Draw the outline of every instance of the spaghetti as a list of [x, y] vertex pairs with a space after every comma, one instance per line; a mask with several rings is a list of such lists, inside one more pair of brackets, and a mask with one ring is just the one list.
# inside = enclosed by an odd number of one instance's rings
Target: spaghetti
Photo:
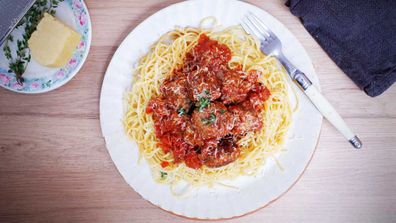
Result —
[[[258, 172], [268, 158], [280, 152], [284, 145], [287, 132], [291, 122], [292, 115], [287, 86], [287, 75], [275, 58], [263, 55], [259, 48], [259, 43], [238, 26], [234, 26], [221, 31], [216, 31], [212, 29], [184, 28], [178, 28], [164, 35], [152, 47], [149, 53], [141, 58], [135, 72], [133, 88], [126, 94], [127, 110], [124, 122], [126, 134], [137, 143], [140, 153], [150, 165], [154, 178], [159, 182], [173, 185], [183, 180], [194, 186], [206, 185], [210, 186], [226, 179], [233, 179], [242, 175], [253, 175]], [[151, 99], [161, 94], [161, 87], [165, 80], [178, 68], [182, 67], [188, 53], [197, 45], [202, 34], [225, 45], [230, 49], [232, 55], [227, 65], [232, 69], [238, 68], [245, 72], [259, 72], [258, 81], [268, 89], [271, 94], [263, 104], [259, 114], [263, 125], [258, 131], [248, 132], [236, 142], [240, 150], [237, 158], [231, 162], [218, 167], [212, 167], [204, 165], [194, 169], [182, 162], [176, 163], [173, 153], [166, 152], [159, 146], [152, 115], [146, 113], [146, 109]]]

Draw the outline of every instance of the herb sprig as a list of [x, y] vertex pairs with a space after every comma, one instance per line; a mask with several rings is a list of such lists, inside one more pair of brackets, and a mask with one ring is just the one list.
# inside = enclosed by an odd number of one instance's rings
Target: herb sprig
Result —
[[208, 107], [210, 105], [210, 101], [209, 98], [200, 98], [198, 102], [197, 101], [196, 105], [200, 112], [202, 112], [204, 108]]
[[165, 179], [166, 178], [168, 174], [166, 172], [160, 171], [160, 173], [161, 177], [160, 175], [161, 179]]
[[21, 39], [16, 39], [17, 48], [15, 52], [13, 53], [9, 44], [15, 41], [14, 36], [9, 35], [4, 44], [3, 49], [5, 56], [9, 62], [9, 68], [8, 72], [10, 73], [15, 72], [17, 81], [21, 86], [24, 81], [22, 76], [26, 69], [27, 65], [31, 59], [30, 51], [28, 47], [28, 41], [35, 30], [38, 24], [42, 18], [45, 12], [55, 16], [56, 9], [59, 5], [59, 3], [65, 0], [37, 0], [29, 10], [26, 14], [16, 26], [15, 29], [22, 28], [23, 26], [24, 30]]
[[198, 111], [202, 112], [204, 108], [209, 107], [210, 103], [210, 92], [207, 90], [205, 90], [201, 95], [200, 93], [199, 99], [196, 103], [195, 106], [200, 110]]

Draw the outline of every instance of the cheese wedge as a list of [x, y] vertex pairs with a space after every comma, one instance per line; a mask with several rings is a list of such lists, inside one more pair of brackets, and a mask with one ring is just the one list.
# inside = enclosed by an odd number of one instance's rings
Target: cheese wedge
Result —
[[33, 32], [28, 42], [32, 58], [42, 65], [48, 67], [62, 67], [66, 65], [72, 56], [73, 53], [76, 49], [81, 40], [81, 35], [76, 32], [61, 22], [51, 15], [45, 12], [44, 16], [37, 26], [37, 30]]

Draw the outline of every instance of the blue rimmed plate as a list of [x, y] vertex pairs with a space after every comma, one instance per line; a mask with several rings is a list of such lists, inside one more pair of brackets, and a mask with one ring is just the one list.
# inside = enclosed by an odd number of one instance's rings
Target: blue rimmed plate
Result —
[[[15, 92], [31, 94], [36, 93], [44, 93], [55, 89], [65, 84], [74, 77], [81, 68], [87, 57], [91, 43], [91, 22], [88, 10], [83, 0], [65, 0], [58, 5], [55, 16], [60, 20], [76, 31], [81, 34], [82, 38], [77, 48], [66, 66], [59, 68], [50, 68], [42, 66], [32, 59], [29, 63], [23, 76], [24, 80], [23, 84], [19, 84], [16, 79], [16, 75], [12, 72], [9, 72], [8, 66], [9, 62], [5, 56], [3, 50], [3, 45], [0, 49], [0, 86]], [[22, 29], [16, 29], [10, 34], [17, 38], [23, 34]], [[12, 52], [15, 52], [16, 45], [14, 40], [10, 45]]]

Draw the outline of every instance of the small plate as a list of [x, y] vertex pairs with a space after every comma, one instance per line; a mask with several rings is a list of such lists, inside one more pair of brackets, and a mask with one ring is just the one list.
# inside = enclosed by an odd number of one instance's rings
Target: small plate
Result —
[[[83, 0], [66, 0], [61, 2], [56, 10], [55, 17], [75, 30], [82, 36], [81, 41], [67, 65], [61, 68], [50, 68], [42, 66], [32, 59], [29, 63], [23, 76], [25, 82], [21, 85], [17, 82], [15, 73], [9, 72], [8, 65], [9, 61], [4, 57], [3, 45], [0, 49], [0, 86], [15, 92], [30, 94], [47, 92], [55, 89], [65, 84], [75, 76], [82, 66], [86, 59], [91, 45], [91, 22], [88, 10]], [[21, 36], [22, 33], [21, 29], [16, 29], [10, 34], [16, 37]], [[12, 53], [16, 47], [15, 40], [14, 44], [10, 44]]]

